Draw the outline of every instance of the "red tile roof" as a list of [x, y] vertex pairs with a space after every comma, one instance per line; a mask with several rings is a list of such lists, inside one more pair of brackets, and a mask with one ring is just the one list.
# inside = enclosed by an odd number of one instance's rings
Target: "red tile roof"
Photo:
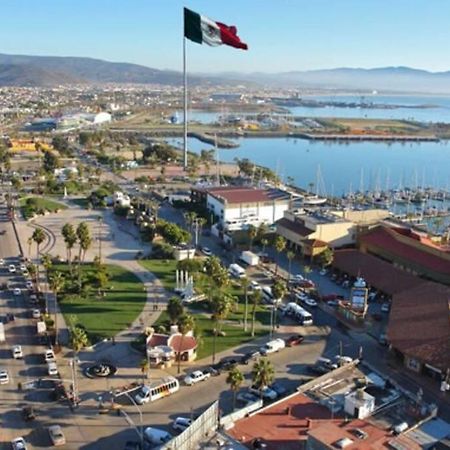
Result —
[[226, 202], [231, 204], [265, 202], [280, 201], [288, 201], [289, 199], [288, 195], [284, 192], [276, 189], [259, 189], [247, 187], [231, 186], [225, 187], [215, 187], [206, 189], [206, 192], [222, 202]]
[[383, 226], [378, 226], [360, 237], [361, 244], [382, 249], [385, 254], [391, 256], [393, 260], [400, 259], [405, 263], [412, 262], [424, 268], [444, 275], [450, 277], [450, 256], [446, 253], [425, 245], [413, 238], [399, 234], [399, 233]]
[[166, 346], [168, 341], [168, 335], [164, 334], [162, 334], [154, 333], [150, 338], [147, 343], [147, 346], [151, 348], [151, 347], [162, 346]]
[[395, 267], [391, 264], [376, 257], [353, 249], [335, 250], [334, 255], [333, 266], [344, 272], [349, 274], [354, 277], [360, 276], [364, 278], [369, 285], [374, 287], [387, 294], [392, 295], [396, 293], [424, 283], [424, 280]]
[[450, 365], [450, 288], [436, 283], [426, 282], [418, 286], [394, 295], [389, 319], [388, 332], [388, 340], [392, 345], [403, 353], [445, 371]]
[[194, 336], [184, 336], [183, 338], [181, 334], [174, 334], [168, 339], [168, 344], [176, 353], [189, 351], [195, 349], [197, 346], [197, 342]]

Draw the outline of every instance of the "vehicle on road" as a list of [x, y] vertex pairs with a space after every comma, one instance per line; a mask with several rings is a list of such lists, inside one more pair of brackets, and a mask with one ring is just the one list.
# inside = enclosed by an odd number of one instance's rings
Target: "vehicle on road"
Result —
[[14, 264], [13, 266], [12, 264], [8, 266], [8, 269], [10, 273], [14, 273], [16, 272], [16, 268]]
[[25, 441], [23, 437], [19, 437], [17, 438], [16, 438], [11, 441], [12, 449], [15, 450], [27, 450], [27, 446]]
[[257, 266], [259, 263], [259, 256], [256, 254], [250, 251], [243, 251], [240, 256], [240, 260], [241, 260], [246, 264], [250, 266]]
[[147, 427], [144, 431], [144, 438], [151, 444], [156, 445], [160, 445], [166, 443], [172, 439], [173, 437], [172, 435], [164, 430], [152, 427]]
[[220, 374], [220, 370], [219, 370], [214, 367], [210, 366], [205, 368], [201, 371], [206, 375], [213, 376], [219, 376]]
[[207, 380], [210, 376], [199, 370], [197, 370], [187, 375], [184, 379], [185, 384], [189, 386], [190, 386], [199, 382]]
[[21, 264], [20, 267], [20, 271], [23, 272], [27, 271], [27, 268], [25, 264]]
[[33, 285], [32, 281], [28, 280], [26, 282], [26, 288], [29, 290], [33, 289]]
[[324, 374], [329, 372], [337, 368], [337, 364], [328, 358], [323, 357], [319, 357], [315, 363], [315, 364], [309, 367], [310, 370], [315, 373], [320, 374]]
[[220, 360], [215, 366], [218, 370], [223, 371], [227, 371], [238, 365], [238, 360], [234, 357], [225, 357]]
[[299, 305], [293, 302], [291, 302], [286, 305], [285, 315], [292, 316], [296, 320], [303, 326], [308, 326], [313, 324], [313, 318], [311, 314]]
[[135, 397], [136, 404], [143, 404], [149, 402], [153, 402], [161, 398], [171, 395], [179, 390], [179, 384], [178, 380], [174, 377], [168, 377], [158, 381], [150, 384], [150, 385], [143, 385]]
[[58, 374], [58, 370], [56, 362], [52, 361], [49, 361], [48, 364], [47, 371], [49, 376], [57, 376]]
[[257, 281], [253, 280], [252, 280], [249, 285], [249, 289], [253, 291], [258, 291], [262, 289], [260, 285]]
[[253, 361], [257, 359], [261, 354], [258, 350], [254, 350], [242, 355], [241, 359], [239, 360], [240, 364], [248, 365], [250, 361]]
[[12, 355], [14, 359], [22, 359], [23, 357], [22, 347], [19, 345], [17, 345], [13, 347], [11, 351], [12, 351]]
[[182, 417], [177, 417], [172, 424], [172, 428], [175, 430], [183, 431], [189, 427], [192, 423], [192, 420], [188, 418]]
[[317, 307], [317, 302], [313, 299], [308, 297], [303, 300], [303, 302], [304, 304], [310, 307]]
[[285, 348], [286, 344], [284, 340], [280, 338], [278, 338], [268, 342], [263, 346], [260, 349], [260, 351], [261, 355], [265, 356], [271, 353], [277, 352]]
[[47, 349], [44, 354], [44, 358], [45, 362], [55, 361], [55, 357], [54, 353], [52, 349]]
[[294, 335], [293, 335], [286, 339], [286, 345], [289, 347], [293, 346], [298, 345], [302, 342], [303, 342], [304, 338], [302, 335], [298, 334]]
[[238, 402], [245, 403], [252, 403], [258, 401], [260, 397], [259, 396], [259, 395], [260, 394], [256, 395], [247, 391], [243, 391], [239, 393], [238, 393], [236, 397], [236, 399]]
[[36, 324], [36, 325], [37, 334], [40, 336], [44, 336], [47, 330], [47, 329], [45, 321], [38, 321]]
[[263, 398], [271, 400], [275, 400], [278, 396], [278, 394], [273, 390], [267, 386], [259, 387], [258, 387], [254, 385], [248, 388], [249, 392], [258, 396], [260, 396]]
[[278, 396], [282, 396], [286, 394], [287, 392], [287, 388], [286, 388], [279, 382], [274, 382], [268, 387], [272, 390], [276, 392]]
[[38, 309], [33, 309], [32, 312], [32, 318], [35, 319], [40, 319], [41, 317], [41, 311]]
[[336, 355], [334, 358], [334, 360], [337, 366], [340, 367], [353, 362], [353, 358], [349, 357], [350, 356]]
[[20, 294], [22, 293], [20, 288], [14, 288], [13, 290], [13, 294], [16, 296], [22, 295]]
[[207, 247], [202, 247], [202, 249], [201, 250], [204, 255], [209, 257], [213, 255], [213, 252]]
[[36, 417], [36, 413], [33, 407], [31, 406], [27, 406], [22, 409], [22, 417], [23, 417], [25, 421], [31, 421], [35, 419]]
[[9, 382], [9, 376], [7, 370], [0, 370], [0, 384], [8, 384]]
[[234, 263], [235, 264], [230, 264], [228, 271], [231, 276], [235, 278], [243, 278], [246, 274], [246, 272], [244, 268], [239, 265]]
[[53, 445], [56, 446], [64, 445], [66, 442], [62, 429], [60, 425], [53, 425], [49, 427], [48, 428], [49, 435]]
[[4, 266], [5, 262], [3, 258], [0, 258], [0, 266]]
[[379, 344], [384, 346], [388, 345], [387, 336], [387, 334], [383, 332], [383, 333], [380, 334], [378, 340]]
[[3, 322], [0, 322], [0, 342], [5, 342], [6, 340], [5, 332], [4, 327], [4, 326]]

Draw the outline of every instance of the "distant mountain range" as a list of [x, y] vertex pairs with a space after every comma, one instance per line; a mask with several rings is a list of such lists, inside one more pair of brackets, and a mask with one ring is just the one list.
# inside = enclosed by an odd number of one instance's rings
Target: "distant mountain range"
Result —
[[[433, 72], [405, 67], [386, 67], [372, 69], [350, 68], [340, 68], [325, 70], [297, 71], [276, 73], [277, 74], [257, 73], [244, 74], [239, 72], [211, 74], [189, 74], [189, 84], [255, 84], [285, 87], [339, 90], [373, 90], [389, 92], [411, 92], [435, 94], [450, 94], [450, 72]], [[14, 55], [0, 54], [0, 86], [49, 86], [78, 83], [131, 83], [176, 85], [180, 86], [182, 82], [182, 72], [157, 69], [135, 64], [110, 62], [92, 58]]]

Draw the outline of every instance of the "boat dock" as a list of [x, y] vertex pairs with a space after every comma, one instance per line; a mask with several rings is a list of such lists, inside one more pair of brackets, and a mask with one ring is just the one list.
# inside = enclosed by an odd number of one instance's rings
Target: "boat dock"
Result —
[[306, 133], [301, 135], [306, 139], [313, 140], [336, 141], [372, 141], [395, 142], [438, 142], [441, 140], [435, 136], [426, 136], [404, 135], [375, 135], [363, 134], [359, 135], [351, 134], [308, 134]]

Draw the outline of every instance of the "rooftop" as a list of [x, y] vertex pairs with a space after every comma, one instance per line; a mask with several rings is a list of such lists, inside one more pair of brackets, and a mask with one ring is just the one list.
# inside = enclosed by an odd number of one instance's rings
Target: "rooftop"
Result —
[[227, 186], [223, 187], [215, 187], [205, 188], [204, 191], [224, 203], [234, 204], [260, 202], [270, 202], [277, 201], [288, 202], [290, 198], [286, 192], [278, 189], [261, 189], [249, 187], [235, 186]]
[[295, 220], [297, 221], [292, 221], [284, 217], [279, 220], [276, 223], [277, 226], [283, 227], [303, 237], [305, 237], [310, 235], [315, 232], [314, 231], [304, 226], [304, 223], [301, 221]]
[[334, 256], [333, 265], [340, 270], [354, 277], [362, 276], [368, 284], [376, 288], [389, 295], [392, 295], [396, 293], [424, 283], [424, 280], [395, 267], [390, 263], [382, 260], [374, 256], [352, 249], [336, 250]]
[[444, 371], [450, 367], [450, 323], [449, 318], [450, 288], [436, 283], [426, 282], [394, 295], [393, 299], [388, 328], [388, 339], [393, 346], [408, 356], [416, 358]]

